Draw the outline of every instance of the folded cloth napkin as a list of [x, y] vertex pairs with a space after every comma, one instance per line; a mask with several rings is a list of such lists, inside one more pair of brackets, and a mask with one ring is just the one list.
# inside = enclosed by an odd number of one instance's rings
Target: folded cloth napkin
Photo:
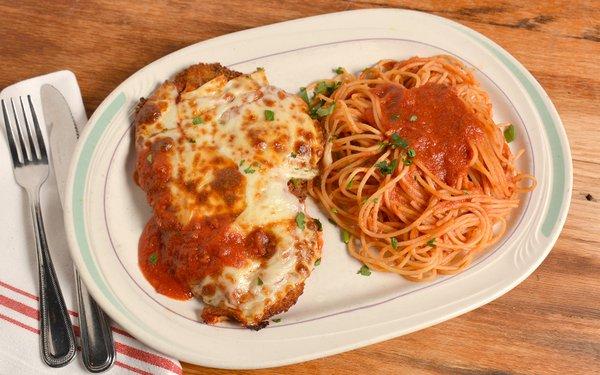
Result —
[[[38, 304], [38, 276], [31, 220], [29, 216], [25, 193], [13, 179], [12, 166], [3, 124], [0, 139], [0, 253], [2, 257], [0, 264], [0, 374], [71, 374], [86, 373], [79, 354], [72, 363], [59, 369], [53, 369], [45, 365], [40, 356]], [[75, 334], [79, 338], [79, 331], [73, 267], [69, 254], [55, 178], [52, 171], [41, 192], [41, 201], [50, 251], [62, 291], [74, 326]], [[113, 323], [112, 328], [117, 354], [115, 364], [106, 374], [138, 373], [143, 374], [182, 374], [182, 369], [178, 361], [151, 350]], [[42, 107], [40, 101], [40, 87], [47, 83], [56, 87], [65, 97], [78, 125], [82, 126], [88, 121], [75, 75], [69, 71], [57, 72], [23, 81], [2, 90], [0, 98], [5, 99], [30, 94], [34, 103], [40, 123], [44, 131]]]

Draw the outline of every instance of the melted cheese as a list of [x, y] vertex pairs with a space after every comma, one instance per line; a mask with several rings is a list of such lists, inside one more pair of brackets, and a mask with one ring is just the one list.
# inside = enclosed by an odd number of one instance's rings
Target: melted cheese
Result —
[[[315, 122], [308, 116], [306, 105], [299, 97], [289, 94], [269, 84], [264, 72], [259, 70], [249, 75], [243, 75], [228, 81], [224, 76], [219, 76], [194, 90], [182, 93], [177, 101], [177, 88], [169, 82], [160, 87], [150, 99], [160, 108], [160, 115], [156, 120], [138, 127], [138, 143], [152, 144], [155, 140], [166, 137], [174, 141], [175, 147], [170, 151], [172, 180], [183, 180], [185, 184], [171, 184], [170, 190], [177, 217], [183, 226], [196, 217], [206, 217], [234, 212], [238, 215], [229, 230], [246, 235], [255, 228], [267, 226], [277, 240], [276, 252], [265, 262], [249, 258], [243, 267], [225, 267], [220, 274], [204, 277], [193, 289], [207, 304], [236, 310], [249, 325], [261, 322], [265, 309], [284, 298], [290, 288], [304, 281], [320, 254], [320, 238], [316, 230], [299, 230], [295, 223], [296, 214], [304, 211], [303, 205], [288, 189], [288, 181], [293, 178], [310, 179], [317, 175], [317, 165], [322, 149], [322, 136]], [[235, 166], [245, 180], [245, 191], [233, 201], [213, 186], [218, 172]], [[206, 285], [216, 285], [215, 292], [211, 296], [201, 292]], [[274, 113], [274, 120], [268, 120], [266, 110]], [[207, 197], [199, 202], [198, 195]]]

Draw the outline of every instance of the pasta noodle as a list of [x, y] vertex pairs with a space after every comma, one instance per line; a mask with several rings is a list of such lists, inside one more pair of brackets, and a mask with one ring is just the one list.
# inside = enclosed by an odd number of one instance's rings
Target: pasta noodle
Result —
[[[393, 272], [413, 281], [430, 280], [441, 274], [453, 274], [465, 269], [476, 255], [497, 241], [505, 232], [509, 215], [519, 204], [519, 195], [535, 188], [535, 177], [516, 171], [514, 157], [507, 142], [514, 133], [513, 125], [493, 123], [490, 98], [462, 63], [450, 56], [441, 55], [425, 58], [414, 57], [405, 61], [383, 60], [356, 76], [341, 70], [334, 80], [325, 80], [331, 92], [317, 90], [312, 102], [318, 101], [320, 107], [335, 106], [333, 111], [321, 120], [327, 139], [320, 176], [309, 183], [308, 190], [344, 232], [349, 253], [373, 270]], [[317, 89], [317, 83], [308, 89]]]

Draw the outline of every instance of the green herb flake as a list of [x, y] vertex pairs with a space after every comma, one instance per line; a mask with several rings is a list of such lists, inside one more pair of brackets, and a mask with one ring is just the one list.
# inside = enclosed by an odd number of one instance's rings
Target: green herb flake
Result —
[[389, 143], [385, 141], [380, 141], [378, 144], [380, 149], [387, 148], [385, 147], [389, 146]]
[[341, 236], [342, 234], [342, 239], [345, 244], [348, 244], [350, 241], [350, 233], [344, 229], [342, 229]]
[[413, 159], [411, 158], [405, 158], [404, 160], [403, 158], [403, 163], [405, 166], [409, 166], [412, 165], [413, 161]]
[[300, 90], [299, 95], [302, 100], [308, 105], [310, 106], [310, 102], [309, 100], [307, 91], [305, 87], [301, 87]]
[[337, 74], [341, 74], [344, 73], [344, 68], [342, 67], [336, 67], [338, 68], [332, 70]]
[[296, 223], [299, 229], [303, 230], [305, 229], [305, 214], [301, 212], [298, 212], [295, 218]]
[[310, 108], [309, 113], [310, 117], [314, 119], [318, 118], [318, 111], [323, 105], [324, 101], [321, 100], [320, 102], [315, 105], [311, 107]]
[[327, 83], [324, 81], [320, 81], [315, 87], [314, 91], [314, 95], [316, 96], [319, 94], [323, 94], [327, 92]]
[[246, 159], [241, 159], [239, 163], [240, 168], [243, 164], [244, 164], [245, 160]]
[[149, 153], [148, 153], [146, 157], [146, 161], [150, 164], [154, 163], [153, 162], [153, 154]]
[[359, 270], [357, 273], [363, 276], [369, 276], [371, 275], [371, 271], [369, 267], [368, 266], [363, 264], [363, 265]]
[[437, 246], [436, 243], [436, 239], [435, 237], [433, 238], [428, 241], [427, 240], [427, 245], [431, 247], [435, 247]]
[[256, 169], [253, 168], [251, 164], [250, 166], [249, 166], [244, 169], [244, 173], [248, 174], [252, 174], [256, 172]]
[[158, 262], [158, 256], [157, 252], [152, 252], [148, 258], [148, 261], [151, 265], [156, 266]]
[[290, 156], [293, 158], [296, 158], [297, 157], [297, 153], [296, 152], [292, 152], [291, 154], [290, 152]]
[[323, 226], [320, 220], [318, 219], [314, 219], [316, 227], [317, 227], [317, 231], [323, 231]]
[[393, 133], [390, 138], [392, 146], [395, 148], [399, 148], [397, 147], [403, 148], [407, 148], [408, 146], [408, 144], [406, 140], [400, 137], [397, 133]]
[[262, 284], [263, 286], [263, 281], [259, 276], [257, 279], [257, 285], [261, 286]]
[[516, 133], [514, 125], [511, 124], [503, 131], [504, 137], [507, 143], [511, 143], [515, 138], [516, 137]]
[[265, 109], [264, 114], [266, 121], [274, 121], [275, 119], [275, 112], [270, 110], [266, 110]]
[[315, 261], [314, 265], [315, 267], [320, 265], [321, 263], [321, 258], [319, 258]]
[[203, 121], [202, 117], [198, 116], [199, 117], [194, 117], [193, 121], [192, 121], [194, 125], [198, 125], [204, 123], [204, 119]]
[[378, 168], [382, 175], [390, 175], [394, 172], [398, 165], [398, 161], [399, 160], [395, 159], [389, 163], [385, 161], [381, 161], [381, 162], [375, 164], [375, 167]]
[[407, 151], [407, 156], [411, 158], [414, 158], [416, 155], [416, 151], [412, 148]]
[[397, 121], [400, 117], [400, 115], [398, 114], [392, 114], [390, 117], [391, 120], [393, 121]]
[[332, 208], [331, 211], [333, 213], [338, 213], [338, 212], [337, 208]]
[[351, 188], [354, 182], [354, 178], [355, 177], [351, 178], [349, 182], [347, 183], [346, 188], [349, 189]]
[[271, 322], [278, 323], [279, 323], [283, 320], [280, 318], [275, 318], [271, 320], [273, 321]]
[[333, 103], [327, 107], [322, 107], [322, 106], [316, 110], [316, 114], [318, 118], [325, 117], [329, 115], [334, 111], [336, 103], [335, 102]]
[[297, 178], [291, 178], [290, 180], [292, 184], [293, 184], [295, 188], [299, 188], [301, 184], [301, 179]]
[[414, 122], [417, 121], [418, 118], [417, 115], [414, 114], [410, 116], [409, 120], [410, 122]]
[[393, 249], [397, 249], [398, 245], [398, 242], [396, 238], [394, 237], [392, 237], [390, 241], [391, 241], [391, 245]]

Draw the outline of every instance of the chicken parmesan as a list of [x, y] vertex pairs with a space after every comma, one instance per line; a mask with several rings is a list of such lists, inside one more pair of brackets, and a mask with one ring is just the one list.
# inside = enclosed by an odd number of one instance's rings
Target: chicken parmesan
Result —
[[250, 74], [242, 74], [215, 64], [198, 64], [188, 68], [156, 89], [148, 99], [140, 101], [134, 122], [137, 159], [135, 181], [145, 192], [153, 213], [142, 234], [139, 243], [139, 264], [145, 277], [159, 293], [178, 299], [199, 298], [206, 304], [201, 315], [206, 323], [213, 324], [225, 318], [231, 318], [250, 328], [263, 328], [270, 317], [290, 308], [303, 292], [304, 284], [321, 255], [322, 240], [320, 223], [305, 212], [306, 183], [318, 173], [317, 165], [323, 153], [323, 136], [317, 122], [309, 116], [307, 104], [301, 99], [269, 84], [264, 69], [258, 69]]

